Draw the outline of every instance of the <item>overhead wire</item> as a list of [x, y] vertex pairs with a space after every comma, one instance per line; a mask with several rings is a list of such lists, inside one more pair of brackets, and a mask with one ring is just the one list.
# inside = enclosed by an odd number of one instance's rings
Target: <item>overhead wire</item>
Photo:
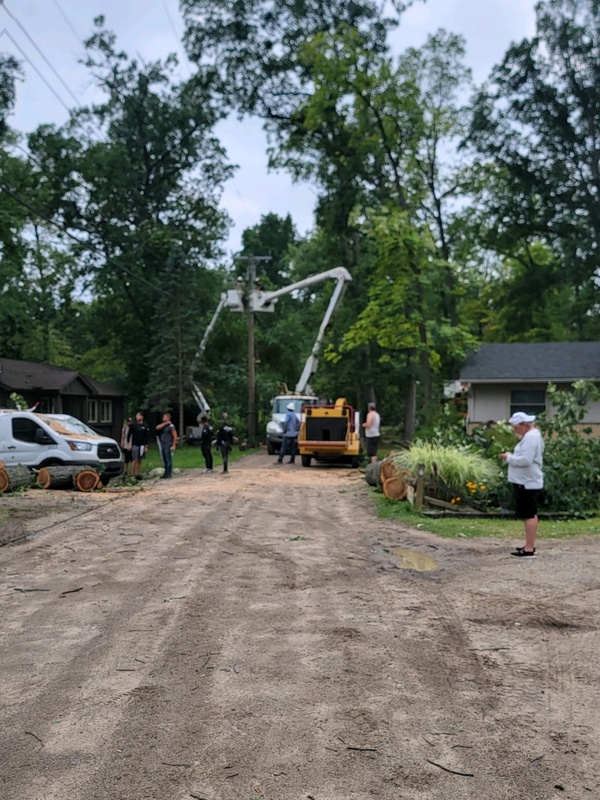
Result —
[[81, 45], [82, 38], [77, 31], [67, 15], [62, 8], [57, 0], [53, 0], [53, 2], [59, 12]]
[[[6, 194], [39, 218], [55, 228], [65, 236], [69, 238], [88, 251], [95, 251], [96, 247], [80, 239], [63, 226], [58, 223], [36, 208], [9, 188], [0, 180], [0, 189]], [[152, 282], [141, 276], [137, 275], [129, 269], [116, 261], [113, 257], [102, 254], [105, 261], [112, 264], [118, 270], [127, 274], [131, 277], [152, 289], [158, 291], [173, 299], [177, 299], [162, 287]]]
[[70, 115], [71, 109], [68, 105], [29, 57], [27, 54], [8, 30], [5, 28], [0, 34], [0, 37], [6, 35], [7, 37], [18, 50], [23, 58], [25, 59], [47, 87]]
[[[89, 251], [95, 250], [94, 246], [80, 239], [58, 223], [35, 208], [28, 202], [15, 193], [4, 184], [0, 182], [0, 189], [40, 219], [57, 229], [61, 233]], [[10, 40], [56, 98], [70, 114], [72, 110], [31, 60], [9, 31], [5, 28], [0, 34], [0, 38], [5, 33]], [[21, 29], [53, 72], [65, 87], [75, 102], [78, 108], [81, 108], [80, 101], [67, 86], [24, 27], [5, 5], [5, 0], [0, 0], [0, 4]], [[111, 263], [119, 270], [127, 274], [134, 280], [142, 283], [154, 290], [164, 291], [161, 287], [136, 274], [106, 254], [102, 254], [107, 263]], [[45, 168], [36, 156], [16, 142], [12, 144], [29, 158], [33, 160], [41, 170]], [[81, 44], [81, 40], [75, 29], [57, 1], [53, 0], [55, 5]], [[166, 12], [176, 37], [177, 36], [172, 19], [165, 4], [165, 12]], [[166, 293], [171, 297], [171, 293]]]
[[79, 100], [49, 60], [22, 23], [20, 21], [10, 10], [6, 5], [5, 0], [0, 0], [0, 4], [5, 11], [9, 16], [17, 25], [24, 34], [53, 73], [78, 106], [79, 104]]

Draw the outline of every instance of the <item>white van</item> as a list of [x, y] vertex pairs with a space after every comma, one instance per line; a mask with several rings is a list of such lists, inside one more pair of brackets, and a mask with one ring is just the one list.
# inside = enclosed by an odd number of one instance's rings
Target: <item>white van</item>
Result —
[[98, 434], [77, 418], [64, 414], [46, 414], [8, 409], [0, 409], [0, 459], [7, 465], [23, 464], [31, 469], [49, 466], [79, 466], [88, 465], [100, 471], [102, 483], [106, 485], [111, 478], [121, 475], [124, 469], [123, 455], [116, 441]]

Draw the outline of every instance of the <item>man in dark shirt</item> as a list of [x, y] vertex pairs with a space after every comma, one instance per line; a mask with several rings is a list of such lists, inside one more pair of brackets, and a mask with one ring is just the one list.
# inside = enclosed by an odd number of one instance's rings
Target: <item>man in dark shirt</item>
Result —
[[234, 440], [233, 429], [229, 423], [229, 418], [227, 413], [223, 413], [221, 427], [218, 429], [216, 439], [216, 445], [220, 450], [223, 461], [223, 473], [228, 473], [228, 462], [229, 454], [233, 447]]
[[172, 421], [170, 412], [165, 412], [162, 418], [162, 422], [155, 427], [160, 436], [160, 444], [161, 456], [164, 468], [164, 472], [161, 478], [172, 478], [173, 460], [173, 454], [176, 448], [177, 442], [177, 432], [175, 426]]
[[128, 441], [131, 443], [132, 465], [132, 474], [137, 480], [141, 480], [141, 468], [142, 460], [147, 451], [148, 445], [149, 429], [144, 420], [144, 416], [142, 412], [138, 412], [134, 421], [129, 427]]
[[206, 416], [202, 416], [200, 420], [202, 427], [200, 438], [200, 443], [201, 449], [205, 462], [205, 473], [212, 473], [213, 469], [212, 440], [213, 442], [213, 429]]

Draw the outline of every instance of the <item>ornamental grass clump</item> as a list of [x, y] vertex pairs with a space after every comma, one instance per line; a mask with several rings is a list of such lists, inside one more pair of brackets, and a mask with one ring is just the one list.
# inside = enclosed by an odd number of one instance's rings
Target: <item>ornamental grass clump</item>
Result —
[[449, 488], [464, 491], [464, 487], [470, 484], [481, 486], [485, 486], [487, 490], [493, 489], [500, 481], [502, 477], [500, 466], [474, 451], [468, 446], [444, 446], [436, 443], [417, 440], [409, 449], [397, 453], [391, 458], [397, 466], [408, 470], [414, 475], [417, 471], [418, 465], [423, 463], [426, 474], [442, 482]]

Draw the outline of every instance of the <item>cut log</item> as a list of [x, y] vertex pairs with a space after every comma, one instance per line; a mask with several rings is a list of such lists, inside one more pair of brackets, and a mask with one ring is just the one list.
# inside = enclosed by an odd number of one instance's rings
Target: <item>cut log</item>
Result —
[[100, 475], [95, 471], [91, 469], [85, 469], [77, 473], [73, 480], [75, 486], [79, 491], [86, 492], [90, 492], [97, 488], [100, 483]]
[[381, 488], [380, 470], [382, 463], [381, 461], [371, 463], [367, 464], [365, 472], [365, 479], [369, 485], [379, 488]]
[[88, 492], [94, 490], [98, 485], [100, 481], [100, 477], [98, 473], [90, 467], [84, 466], [50, 466], [39, 470], [37, 476], [37, 482], [43, 489], [75, 488], [80, 491]]
[[25, 466], [20, 464], [9, 466], [6, 465], [0, 469], [3, 476], [0, 480], [0, 492], [12, 491], [23, 487], [27, 487], [31, 486], [34, 479], [32, 472]]
[[380, 474], [380, 478], [382, 482], [390, 478], [395, 477], [398, 473], [398, 468], [393, 462], [388, 460], [384, 460], [381, 464]]
[[401, 477], [397, 476], [393, 476], [383, 481], [383, 492], [387, 498], [400, 501], [405, 499], [407, 495], [407, 482]]

